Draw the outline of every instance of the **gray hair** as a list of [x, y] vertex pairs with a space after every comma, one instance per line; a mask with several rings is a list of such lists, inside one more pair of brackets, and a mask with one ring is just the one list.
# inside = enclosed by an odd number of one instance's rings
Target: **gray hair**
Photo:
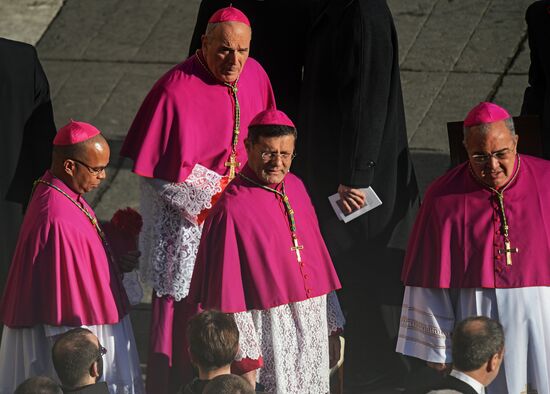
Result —
[[[479, 127], [479, 131], [483, 134], [487, 134], [490, 128], [491, 123], [482, 123], [482, 124], [474, 126], [468, 127], [463, 127], [463, 131], [464, 141], [466, 140], [469, 132], [473, 127]], [[512, 135], [516, 135], [515, 130], [514, 123], [512, 118], [509, 118], [504, 120], [506, 126]]]

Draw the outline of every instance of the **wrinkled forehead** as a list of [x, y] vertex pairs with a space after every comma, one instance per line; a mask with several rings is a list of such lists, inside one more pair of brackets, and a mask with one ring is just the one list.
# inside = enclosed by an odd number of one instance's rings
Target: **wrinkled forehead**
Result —
[[466, 147], [470, 148], [479, 147], [490, 146], [493, 148], [501, 149], [509, 147], [516, 141], [516, 137], [506, 125], [505, 120], [492, 123], [488, 123], [470, 127], [465, 140]]
[[207, 36], [218, 41], [250, 41], [251, 35], [251, 28], [244, 23], [231, 21], [232, 22], [224, 22], [213, 24], [208, 27], [206, 32]]
[[257, 141], [255, 145], [262, 149], [285, 150], [293, 150], [295, 145], [295, 137], [291, 133], [286, 135], [276, 136], [259, 136]]

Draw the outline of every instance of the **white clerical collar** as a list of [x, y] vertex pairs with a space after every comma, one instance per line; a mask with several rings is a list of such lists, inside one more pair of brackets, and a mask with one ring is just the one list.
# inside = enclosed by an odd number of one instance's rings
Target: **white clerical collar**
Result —
[[452, 376], [466, 383], [472, 387], [478, 394], [485, 394], [485, 389], [484, 385], [468, 375], [463, 372], [453, 369], [450, 374]]

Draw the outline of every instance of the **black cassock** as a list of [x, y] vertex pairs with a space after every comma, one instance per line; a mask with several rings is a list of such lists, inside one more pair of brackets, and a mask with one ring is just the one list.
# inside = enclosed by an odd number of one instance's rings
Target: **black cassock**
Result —
[[[408, 367], [395, 350], [403, 292], [400, 276], [407, 239], [418, 207], [419, 193], [408, 146], [400, 78], [397, 37], [391, 13], [384, 0], [336, 0], [315, 2], [313, 22], [306, 40], [308, 46], [305, 58], [304, 79], [302, 87], [300, 120], [298, 127], [297, 156], [292, 169], [304, 179], [315, 205], [324, 237], [343, 284], [340, 296], [347, 314], [346, 377], [353, 381], [374, 381], [391, 372], [402, 378]], [[371, 186], [383, 202], [381, 206], [346, 224], [338, 220], [329, 204], [328, 196], [337, 192], [339, 184], [361, 188]]]
[[252, 39], [250, 51], [250, 55], [260, 63], [266, 71], [272, 84], [278, 109], [283, 111], [296, 123], [297, 117], [305, 40], [306, 36], [309, 0], [202, 0], [200, 6], [189, 53], [191, 56], [201, 45], [201, 37], [204, 33], [207, 25], [207, 21], [214, 12], [231, 4], [243, 12], [250, 19], [252, 30]]
[[549, 43], [550, 37], [550, 0], [544, 0], [542, 1], [537, 1], [530, 5], [526, 13], [526, 20], [528, 27], [528, 36], [531, 62], [529, 72], [529, 87], [525, 90], [524, 99], [521, 111], [522, 115], [540, 115], [543, 129], [543, 148], [544, 158], [550, 159], [550, 47]]
[[56, 132], [49, 92], [48, 82], [37, 56], [35, 48], [28, 44], [0, 38], [0, 131], [2, 140], [1, 145], [0, 163], [3, 175], [0, 179], [0, 216], [0, 284], [5, 280], [7, 269], [18, 233], [21, 217], [22, 206], [26, 206], [32, 189], [33, 181], [42, 175], [51, 164], [52, 142]]

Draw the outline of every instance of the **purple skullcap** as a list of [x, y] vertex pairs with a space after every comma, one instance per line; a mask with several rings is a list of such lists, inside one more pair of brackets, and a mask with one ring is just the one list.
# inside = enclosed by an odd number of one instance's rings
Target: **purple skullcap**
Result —
[[477, 105], [469, 112], [464, 121], [464, 127], [469, 127], [476, 126], [482, 124], [491, 123], [511, 118], [510, 114], [503, 108], [493, 103], [487, 102], [482, 102]]
[[53, 145], [58, 146], [62, 146], [71, 145], [85, 141], [101, 133], [100, 131], [92, 125], [84, 122], [80, 122], [71, 120], [68, 124], [59, 129], [53, 141]]
[[293, 122], [289, 118], [286, 114], [281, 111], [274, 109], [269, 109], [261, 112], [256, 115], [252, 120], [248, 126], [269, 125], [277, 125], [288, 126], [294, 128], [296, 128]]
[[240, 22], [245, 24], [250, 27], [250, 22], [246, 15], [241, 11], [234, 7], [231, 6], [224, 8], [218, 10], [212, 15], [208, 21], [208, 23], [236, 22]]

